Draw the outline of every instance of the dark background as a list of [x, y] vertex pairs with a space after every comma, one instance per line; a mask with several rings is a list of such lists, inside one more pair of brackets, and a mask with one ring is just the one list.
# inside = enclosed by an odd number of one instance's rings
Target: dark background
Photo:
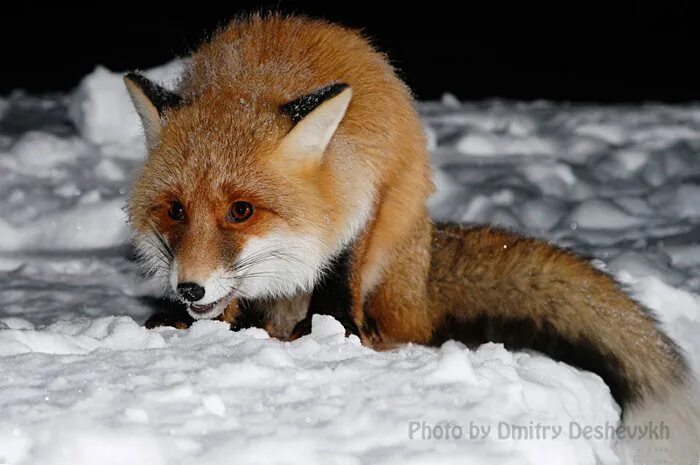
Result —
[[420, 6], [411, 6], [409, 2], [386, 3], [378, 0], [372, 3], [333, 1], [226, 2], [226, 6], [187, 5], [149, 10], [135, 3], [111, 4], [108, 8], [88, 7], [72, 10], [65, 7], [35, 7], [3, 13], [1, 22], [2, 64], [0, 70], [0, 94], [6, 94], [19, 87], [33, 93], [71, 90], [98, 63], [114, 70], [143, 69], [162, 64], [174, 56], [186, 54], [228, 19], [243, 12], [271, 9], [319, 16], [364, 30], [391, 59], [420, 99], [437, 99], [447, 90], [462, 99], [501, 97], [513, 99], [546, 99], [605, 102], [660, 101], [676, 102], [700, 100], [700, 18], [688, 3], [657, 2], [656, 6], [624, 1], [598, 5], [585, 2], [556, 6], [518, 6], [514, 3], [493, 2], [475, 8], [470, 2], [421, 2]]

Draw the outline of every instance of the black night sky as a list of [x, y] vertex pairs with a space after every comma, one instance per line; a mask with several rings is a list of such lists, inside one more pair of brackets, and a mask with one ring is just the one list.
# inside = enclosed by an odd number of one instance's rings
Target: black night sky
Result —
[[700, 31], [697, 16], [688, 5], [663, 2], [649, 6], [635, 2], [614, 2], [597, 6], [584, 2], [556, 7], [492, 2], [489, 7], [472, 7], [469, 2], [424, 2], [419, 6], [409, 6], [409, 2], [391, 4], [384, 2], [312, 2], [296, 1], [254, 2], [226, 2], [228, 6], [208, 6], [196, 11], [157, 9], [136, 9], [130, 4], [75, 9], [51, 7], [18, 10], [4, 13], [0, 35], [3, 45], [3, 64], [0, 79], [0, 94], [5, 95], [18, 87], [34, 93], [68, 91], [99, 63], [113, 70], [146, 69], [188, 52], [229, 19], [244, 12], [278, 10], [322, 17], [364, 30], [381, 50], [387, 52], [419, 99], [437, 99], [447, 90], [462, 99], [504, 98], [607, 102], [661, 101], [678, 102], [700, 100]]

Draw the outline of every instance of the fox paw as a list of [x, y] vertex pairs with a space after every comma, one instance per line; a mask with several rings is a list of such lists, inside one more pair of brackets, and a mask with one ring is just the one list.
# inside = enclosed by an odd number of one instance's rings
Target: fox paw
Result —
[[[306, 335], [311, 334], [312, 330], [312, 315], [309, 315], [297, 323], [294, 327], [290, 335], [289, 339], [294, 340]], [[360, 336], [357, 326], [354, 322], [337, 318], [344, 327], [346, 338], [353, 334]]]
[[167, 326], [173, 327], [179, 329], [188, 329], [194, 321], [189, 315], [174, 315], [170, 313], [159, 312], [154, 314], [146, 321], [145, 326], [146, 328], [151, 329], [156, 327]]
[[312, 320], [311, 316], [307, 316], [296, 324], [293, 329], [289, 337], [290, 340], [294, 340], [304, 336], [310, 334], [312, 329]]

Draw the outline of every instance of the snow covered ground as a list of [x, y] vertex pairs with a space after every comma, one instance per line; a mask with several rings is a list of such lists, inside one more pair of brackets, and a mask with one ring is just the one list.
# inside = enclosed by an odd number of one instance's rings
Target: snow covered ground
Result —
[[[227, 464], [232, 463], [381, 464], [434, 463], [571, 464], [615, 463], [610, 439], [586, 440], [576, 427], [615, 424], [619, 412], [600, 378], [532, 353], [510, 353], [493, 343], [472, 351], [454, 342], [437, 349], [413, 346], [379, 354], [342, 335], [342, 328], [333, 319], [317, 317], [312, 335], [289, 344], [270, 339], [261, 329], [232, 332], [222, 323], [203, 321], [184, 331], [171, 329], [146, 330], [141, 325], [157, 305], [152, 284], [139, 279], [131, 259], [122, 207], [130, 180], [144, 155], [139, 126], [118, 75], [100, 68], [86, 78], [72, 95], [44, 99], [18, 93], [0, 101], [0, 464]], [[695, 368], [700, 365], [700, 107], [651, 105], [609, 107], [500, 102], [462, 104], [447, 95], [442, 102], [419, 105], [428, 127], [439, 189], [430, 205], [435, 218], [498, 224], [555, 241], [592, 257], [628, 285], [635, 296], [658, 312], [668, 331], [692, 355]], [[179, 71], [178, 63], [150, 72], [151, 77], [167, 81]], [[562, 427], [558, 439], [541, 431], [537, 426]], [[525, 426], [533, 436], [516, 439], [514, 426]]]

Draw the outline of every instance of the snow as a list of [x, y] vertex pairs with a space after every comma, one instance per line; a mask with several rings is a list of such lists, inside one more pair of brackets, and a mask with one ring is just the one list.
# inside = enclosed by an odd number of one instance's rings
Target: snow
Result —
[[[132, 104], [122, 80], [122, 74], [112, 72], [99, 65], [94, 71], [83, 79], [74, 94], [68, 105], [69, 116], [77, 127], [82, 137], [89, 141], [97, 144], [114, 143], [119, 143], [137, 138], [142, 132], [138, 117], [133, 110]], [[171, 87], [182, 72], [183, 64], [182, 60], [176, 60], [166, 65], [143, 73], [146, 77]]]
[[[346, 338], [339, 323], [328, 317], [314, 317], [312, 335], [290, 343], [270, 339], [261, 328], [233, 332], [220, 322], [199, 321], [188, 330], [146, 329], [141, 324], [158, 305], [156, 285], [138, 277], [130, 252], [122, 207], [130, 182], [144, 156], [142, 133], [118, 74], [98, 67], [70, 95], [40, 98], [16, 93], [0, 101], [0, 283], [0, 464], [117, 464], [261, 463], [378, 464], [437, 463], [574, 464], [615, 463], [611, 439], [583, 439], [571, 425], [614, 425], [620, 412], [599, 377], [533, 353], [509, 352], [496, 343], [470, 350], [453, 341], [438, 349], [411, 345], [380, 354], [362, 346], [356, 337]], [[699, 193], [700, 106], [639, 105], [614, 107], [494, 101], [464, 104], [448, 94], [441, 102], [424, 102], [418, 105], [426, 123], [438, 190], [429, 204], [435, 219], [495, 223], [545, 238], [597, 259], [595, 265], [614, 273], [636, 298], [657, 312], [670, 334], [691, 354], [694, 366], [700, 370], [700, 220]], [[560, 437], [505, 438], [513, 426], [562, 426]], [[181, 63], [175, 62], [145, 74], [172, 83]]]

